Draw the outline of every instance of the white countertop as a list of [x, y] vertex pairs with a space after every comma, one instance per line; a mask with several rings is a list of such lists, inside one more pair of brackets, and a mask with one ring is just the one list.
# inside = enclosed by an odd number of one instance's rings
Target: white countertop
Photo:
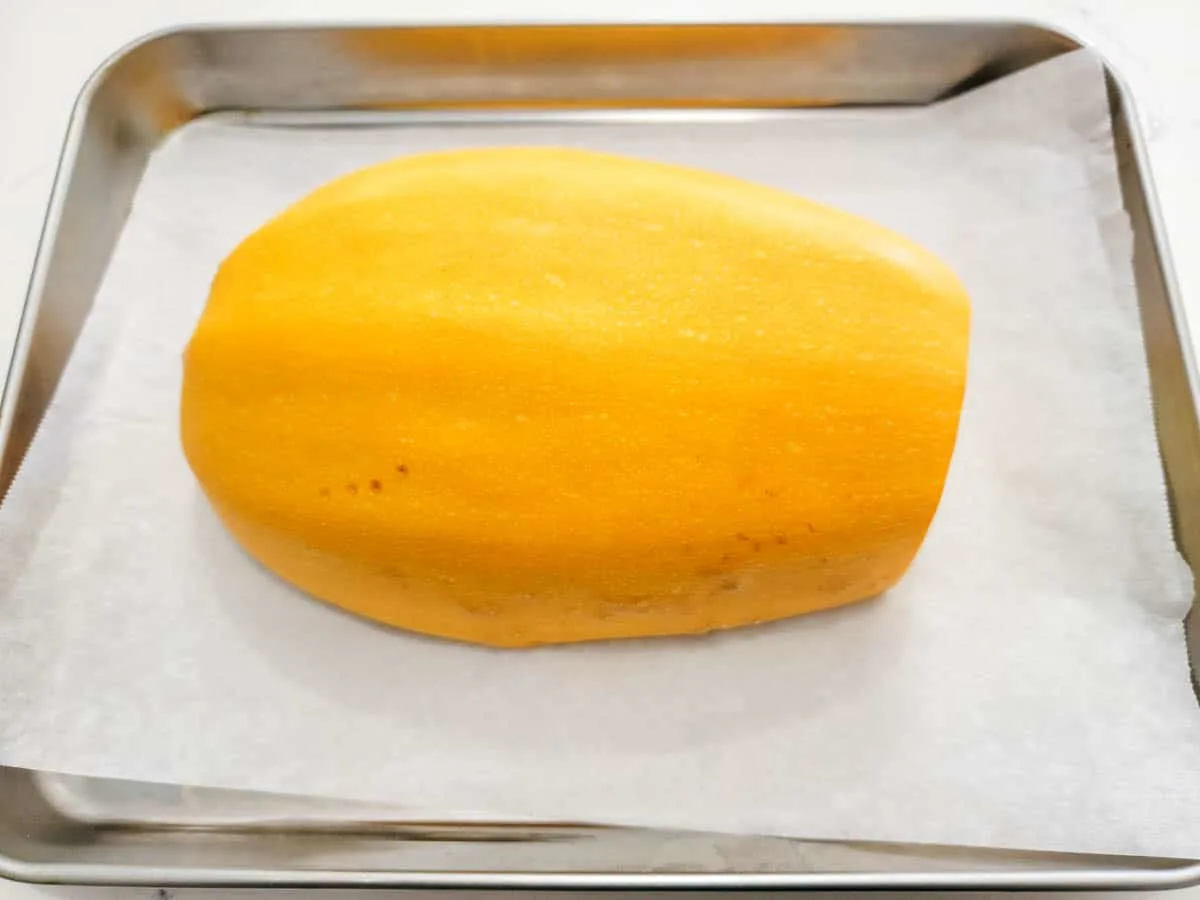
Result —
[[[446, 0], [419, 4], [411, 0], [107, 0], [0, 0], [0, 359], [8, 358], [69, 113], [79, 87], [106, 56], [143, 33], [173, 25], [196, 22], [347, 21], [371, 22], [739, 20], [983, 19], [1028, 18], [1064, 29], [1094, 45], [1126, 79], [1137, 104], [1179, 283], [1190, 320], [1200, 325], [1200, 255], [1191, 250], [1200, 237], [1200, 180], [1195, 177], [1195, 160], [1200, 159], [1200, 46], [1200, 0], [821, 0], [591, 0]], [[28, 886], [0, 881], [0, 900], [47, 898], [179, 898], [245, 897], [256, 892], [185, 889], [161, 892], [143, 888], [57, 888]], [[314, 898], [369, 896], [351, 891], [309, 891], [302, 896]], [[1180, 894], [1200, 899], [1200, 887]], [[284, 891], [272, 896], [301, 896], [300, 891]]]

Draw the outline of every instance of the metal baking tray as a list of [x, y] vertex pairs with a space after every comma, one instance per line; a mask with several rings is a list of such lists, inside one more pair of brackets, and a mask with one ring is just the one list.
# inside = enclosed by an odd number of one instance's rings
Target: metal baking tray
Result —
[[[247, 111], [298, 120], [412, 115], [414, 111], [486, 110], [489, 120], [534, 109], [547, 119], [585, 107], [636, 117], [648, 109], [673, 109], [679, 117], [711, 110], [931, 104], [1082, 45], [1053, 29], [1021, 23], [772, 25], [185, 28], [147, 37], [117, 53], [93, 75], [77, 99], [0, 407], [0, 488], [6, 488], [39, 423], [91, 304], [147, 162], [163, 138], [207, 113]], [[308, 799], [64, 776], [0, 767], [0, 875], [31, 881], [70, 883], [538, 888], [771, 888], [1164, 888], [1200, 883], [1200, 861], [1030, 853], [965, 848], [809, 841], [562, 824], [413, 822], [379, 809]], [[1135, 234], [1135, 265], [1162, 457], [1167, 475], [1176, 539], [1194, 569], [1200, 564], [1200, 444], [1193, 361], [1130, 100], [1118, 77], [1108, 72], [1109, 94], [1125, 203]], [[1188, 639], [1194, 654], [1200, 646], [1200, 617], [1192, 616]]]

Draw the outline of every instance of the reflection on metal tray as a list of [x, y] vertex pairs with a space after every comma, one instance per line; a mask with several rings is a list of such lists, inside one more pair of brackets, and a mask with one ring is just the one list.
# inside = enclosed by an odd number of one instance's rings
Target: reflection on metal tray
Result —
[[[611, 116], [643, 116], [646, 110], [729, 110], [774, 107], [921, 105], [970, 89], [1079, 46], [1073, 39], [1032, 25], [999, 24], [775, 25], [186, 29], [149, 38], [118, 54], [91, 79], [75, 109], [0, 409], [0, 487], [7, 486], [45, 409], [88, 310], [150, 154], [165, 136], [207, 112], [249, 111], [280, 124], [397, 119], [414, 110], [536, 111], [549, 119], [567, 109], [608, 109]], [[1168, 887], [1200, 882], [1200, 862], [901, 845], [826, 842], [542, 823], [421, 820], [408, 811], [332, 801], [61, 776], [0, 767], [0, 874], [28, 880], [102, 883], [260, 885], [306, 884], [524, 888], [1111, 888]], [[1110, 73], [1110, 100], [1125, 202], [1135, 233], [1135, 265], [1157, 420], [1177, 540], [1194, 569], [1200, 561], [1200, 439], [1191, 359], [1128, 98]], [[1193, 621], [1188, 636], [1194, 653], [1200, 646], [1200, 625]]]

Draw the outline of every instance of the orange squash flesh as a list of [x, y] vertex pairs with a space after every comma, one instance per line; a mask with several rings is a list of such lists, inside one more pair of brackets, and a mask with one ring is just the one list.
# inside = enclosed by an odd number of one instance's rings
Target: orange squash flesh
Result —
[[970, 304], [954, 275], [927, 251], [873, 223], [781, 192], [706, 172], [577, 150], [507, 147], [406, 157], [349, 175], [318, 190], [246, 239], [222, 265], [185, 356], [181, 436], [188, 461], [223, 522], [248, 552], [283, 578], [319, 598], [392, 626], [482, 644], [508, 646], [703, 632], [786, 617], [871, 597], [893, 585], [908, 567], [936, 510], [955, 440], [966, 372]]

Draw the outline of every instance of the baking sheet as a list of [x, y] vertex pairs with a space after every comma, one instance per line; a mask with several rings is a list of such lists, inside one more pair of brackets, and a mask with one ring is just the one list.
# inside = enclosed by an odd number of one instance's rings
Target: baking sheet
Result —
[[[1191, 578], [1172, 546], [1132, 282], [1130, 229], [1121, 209], [1100, 66], [1079, 52], [932, 109], [650, 118], [581, 117], [569, 124], [434, 123], [372, 128], [274, 128], [218, 117], [181, 130], [153, 158], [92, 314], [51, 409], [0, 514], [0, 763], [84, 774], [369, 799], [421, 810], [845, 838], [1200, 857], [1200, 715], [1188, 679], [1181, 620], [1192, 598]], [[956, 268], [974, 299], [972, 360], [961, 434], [942, 507], [917, 562], [901, 584], [881, 600], [766, 627], [708, 637], [510, 652], [482, 650], [385, 630], [304, 598], [250, 562], [221, 529], [184, 464], [176, 433], [180, 355], [220, 259], [264, 219], [334, 175], [396, 155], [453, 146], [562, 143], [702, 166], [790, 189], [873, 218], [926, 244]]]

